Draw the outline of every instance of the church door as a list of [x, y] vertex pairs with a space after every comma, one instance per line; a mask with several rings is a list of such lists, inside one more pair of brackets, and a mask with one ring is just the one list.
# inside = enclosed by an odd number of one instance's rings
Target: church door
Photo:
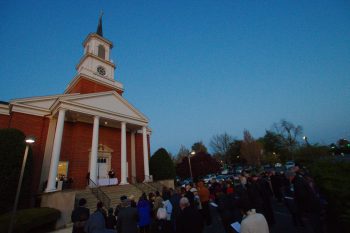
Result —
[[100, 156], [98, 157], [97, 166], [98, 166], [97, 169], [97, 174], [98, 178], [108, 178], [108, 173], [110, 169], [109, 169], [108, 165], [110, 164], [108, 160], [110, 159], [107, 157]]

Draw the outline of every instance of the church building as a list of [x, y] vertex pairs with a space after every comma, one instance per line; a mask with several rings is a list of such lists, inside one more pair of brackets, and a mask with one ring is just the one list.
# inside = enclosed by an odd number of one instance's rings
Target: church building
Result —
[[0, 102], [0, 128], [15, 128], [21, 130], [26, 135], [36, 136], [36, 142], [31, 146], [33, 151], [32, 189], [33, 193], [57, 191], [56, 182], [60, 177], [73, 178], [72, 188], [78, 189], [86, 187], [90, 176], [90, 186], [92, 182], [98, 185], [110, 184], [109, 171], [114, 170], [117, 179], [113, 179], [114, 184], [125, 184], [133, 182], [142, 182], [150, 180], [149, 168], [150, 136], [149, 121], [146, 116], [129, 103], [123, 96], [124, 89], [122, 83], [115, 79], [115, 72], [116, 66], [111, 59], [111, 51], [114, 44], [103, 36], [101, 16], [96, 33], [90, 33], [83, 42], [84, 51], [80, 60], [76, 66], [77, 74], [70, 82], [63, 94], [14, 99], [9, 102]]

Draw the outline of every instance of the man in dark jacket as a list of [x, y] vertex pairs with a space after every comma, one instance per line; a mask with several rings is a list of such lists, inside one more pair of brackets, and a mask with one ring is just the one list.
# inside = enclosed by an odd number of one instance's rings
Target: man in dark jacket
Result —
[[203, 229], [203, 222], [202, 217], [198, 210], [196, 208], [190, 207], [190, 203], [188, 199], [189, 198], [184, 197], [180, 199], [180, 206], [181, 210], [179, 215], [177, 219], [176, 228], [176, 232], [179, 233], [202, 233]]
[[314, 189], [312, 188], [304, 177], [297, 173], [291, 178], [294, 189], [294, 198], [296, 203], [297, 209], [297, 214], [303, 218], [307, 219], [307, 224], [312, 228], [314, 232], [321, 232], [321, 227], [322, 229], [320, 216], [321, 208], [320, 201]]
[[137, 226], [139, 218], [138, 216], [138, 212], [137, 208], [131, 207], [130, 202], [131, 201], [126, 198], [125, 200], [123, 197], [123, 200], [121, 204], [122, 208], [119, 211], [117, 219], [117, 232], [120, 233], [138, 233], [138, 229]]
[[86, 222], [89, 218], [90, 214], [90, 210], [87, 208], [85, 206], [87, 202], [85, 198], [81, 198], [79, 201], [79, 206], [73, 210], [71, 215], [71, 219], [73, 223], [73, 233], [84, 233], [84, 227], [86, 223]]

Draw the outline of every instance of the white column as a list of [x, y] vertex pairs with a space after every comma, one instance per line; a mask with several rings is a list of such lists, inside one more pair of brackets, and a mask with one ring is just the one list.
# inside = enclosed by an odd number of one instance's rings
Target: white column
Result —
[[127, 179], [127, 161], [126, 154], [127, 156], [126, 147], [126, 122], [121, 122], [121, 180], [120, 184], [128, 184]]
[[[98, 150], [98, 146], [99, 128], [99, 118], [98, 116], [94, 116], [93, 132], [92, 139], [91, 153], [90, 162], [90, 178], [96, 185], [97, 183], [97, 166]], [[90, 184], [90, 186], [93, 186], [93, 184]]]
[[59, 111], [55, 134], [53, 147], [51, 159], [50, 166], [48, 181], [47, 186], [45, 192], [51, 192], [56, 190], [56, 180], [59, 161], [61, 147], [63, 131], [64, 127], [65, 113], [66, 109], [60, 109]]
[[144, 164], [144, 172], [145, 178], [144, 182], [146, 182], [150, 181], [149, 176], [149, 166], [148, 149], [147, 132], [145, 125], [143, 128], [142, 126], [143, 140], [143, 146]]
[[[131, 133], [131, 174], [133, 178], [136, 178], [136, 167], [135, 150], [135, 133], [133, 130]], [[133, 180], [133, 182], [136, 182], [136, 180]]]

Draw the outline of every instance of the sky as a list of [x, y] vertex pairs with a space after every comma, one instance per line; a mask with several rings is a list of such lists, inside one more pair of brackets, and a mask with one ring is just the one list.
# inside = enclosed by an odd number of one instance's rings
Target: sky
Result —
[[226, 132], [237, 139], [241, 139], [245, 128], [256, 138], [263, 136], [273, 123], [285, 119], [297, 125], [301, 125], [310, 143], [330, 144], [341, 138], [350, 139], [350, 2], [346, 0], [256, 1], [221, 0], [217, 1], [196, 0], [190, 1], [151, 0], [127, 1], [90, 0], [78, 1], [2, 0], [0, 4], [0, 43], [1, 47], [0, 66], [0, 100], [7, 101], [17, 98], [62, 94], [76, 73], [75, 67], [83, 53], [82, 43], [88, 33], [96, 31], [99, 14], [103, 10], [103, 32], [105, 37], [114, 43], [111, 57], [117, 65], [115, 72], [116, 79], [125, 86], [124, 97], [149, 118], [152, 131], [151, 142], [151, 154], [162, 146], [174, 155], [182, 144], [189, 149], [194, 142], [202, 141], [210, 150], [209, 143], [213, 136]]

